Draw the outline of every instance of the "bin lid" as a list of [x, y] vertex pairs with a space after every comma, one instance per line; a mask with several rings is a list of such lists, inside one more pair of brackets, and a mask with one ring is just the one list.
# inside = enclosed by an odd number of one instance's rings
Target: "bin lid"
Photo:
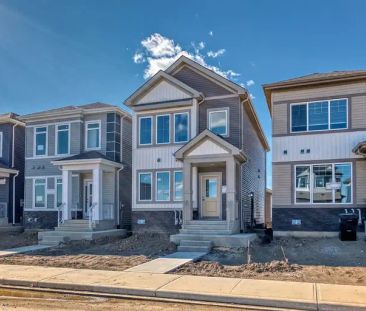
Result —
[[340, 216], [339, 217], [342, 219], [358, 219], [358, 214], [352, 213], [342, 213], [338, 215]]

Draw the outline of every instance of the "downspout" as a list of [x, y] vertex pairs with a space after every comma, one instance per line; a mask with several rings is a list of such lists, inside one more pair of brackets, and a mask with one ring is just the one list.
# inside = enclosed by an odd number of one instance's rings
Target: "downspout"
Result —
[[[13, 177], [13, 190], [12, 215], [12, 224], [15, 225], [15, 195], [16, 193], [15, 182], [16, 176], [17, 178], [19, 174], [19, 170]], [[12, 168], [14, 168], [15, 164], [15, 158], [14, 154], [15, 150], [15, 128], [16, 128], [18, 124], [14, 124], [13, 126], [12, 145]]]
[[[125, 167], [121, 167], [123, 168], [118, 169], [117, 174], [117, 226], [120, 226], [120, 185], [120, 173], [123, 169]], [[120, 124], [121, 122], [120, 129], [120, 144], [121, 148], [120, 151], [120, 160], [122, 163], [123, 151], [122, 141], [123, 129], [123, 121], [125, 118], [125, 116], [122, 116], [121, 119]]]

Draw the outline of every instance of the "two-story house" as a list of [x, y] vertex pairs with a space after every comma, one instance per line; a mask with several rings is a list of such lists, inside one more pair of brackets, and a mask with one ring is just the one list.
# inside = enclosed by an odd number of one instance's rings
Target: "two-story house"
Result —
[[359, 223], [365, 217], [366, 207], [366, 83], [366, 71], [337, 71], [339, 72], [320, 73], [264, 85], [264, 90], [273, 119], [273, 201], [272, 220], [275, 234], [312, 235], [336, 235], [339, 228], [339, 214], [352, 211], [359, 214]]
[[224, 243], [224, 239], [214, 239], [219, 235], [231, 236], [252, 226], [264, 224], [264, 208], [266, 177], [266, 153], [269, 149], [266, 139], [247, 90], [214, 72], [183, 56], [165, 70], [157, 73], [126, 100], [125, 104], [134, 110], [133, 123], [133, 146], [132, 223], [133, 231], [161, 231], [175, 233], [182, 227], [179, 235], [170, 236], [173, 241], [201, 239], [211, 240], [218, 245]]
[[89, 231], [90, 235], [84, 235], [85, 239], [99, 236], [94, 232], [103, 230], [109, 234], [119, 234], [118, 228], [129, 229], [131, 213], [131, 141], [132, 137], [131, 128], [131, 115], [115, 106], [101, 103], [94, 103], [80, 106], [68, 106], [61, 108], [27, 115], [22, 117], [26, 124], [25, 177], [25, 193], [24, 224], [25, 228], [44, 229], [56, 228], [55, 233], [39, 234], [44, 243], [59, 242], [64, 238], [78, 238], [74, 231]]
[[17, 115], [13, 113], [9, 113], [0, 115], [0, 231], [21, 230], [23, 204], [24, 192], [24, 137], [25, 127], [24, 123], [20, 121]]

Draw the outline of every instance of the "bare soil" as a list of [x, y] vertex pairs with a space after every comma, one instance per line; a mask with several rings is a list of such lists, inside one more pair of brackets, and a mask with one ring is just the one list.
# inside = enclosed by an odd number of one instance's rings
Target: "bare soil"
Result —
[[25, 246], [33, 245], [38, 243], [37, 234], [38, 233], [22, 232], [0, 232], [0, 250], [1, 250], [20, 247]]
[[217, 276], [241, 278], [284, 280], [340, 284], [366, 285], [366, 242], [361, 238], [357, 241], [341, 241], [335, 238], [321, 239], [306, 239], [276, 239], [270, 244], [253, 243], [249, 249], [249, 254], [247, 249], [216, 249], [204, 257], [199, 262], [187, 264], [177, 269], [174, 273], [207, 276]]
[[55, 248], [47, 249], [25, 254], [18, 254], [5, 257], [0, 257], [0, 264], [38, 265], [43, 266], [64, 267], [90, 269], [122, 271], [137, 265], [147, 262], [160, 256], [174, 252], [177, 247], [169, 241], [169, 235], [159, 234], [136, 234], [124, 239], [103, 239], [92, 242], [71, 242]]

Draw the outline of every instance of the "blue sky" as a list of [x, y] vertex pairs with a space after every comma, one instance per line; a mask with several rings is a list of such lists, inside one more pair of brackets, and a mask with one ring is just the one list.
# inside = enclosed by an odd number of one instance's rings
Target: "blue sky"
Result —
[[[72, 104], [81, 104], [98, 101], [119, 105], [156, 70], [172, 61], [179, 53], [184, 53], [240, 83], [246, 85], [250, 92], [267, 136], [270, 141], [270, 118], [262, 91], [261, 84], [316, 72], [350, 69], [366, 69], [366, 1], [307, 0], [277, 1], [196, 1], [154, 1], [32, 0], [0, 0], [0, 113], [11, 111], [21, 114]], [[269, 165], [268, 174], [270, 187], [271, 172], [270, 167], [271, 158], [269, 154], [268, 161]]]

